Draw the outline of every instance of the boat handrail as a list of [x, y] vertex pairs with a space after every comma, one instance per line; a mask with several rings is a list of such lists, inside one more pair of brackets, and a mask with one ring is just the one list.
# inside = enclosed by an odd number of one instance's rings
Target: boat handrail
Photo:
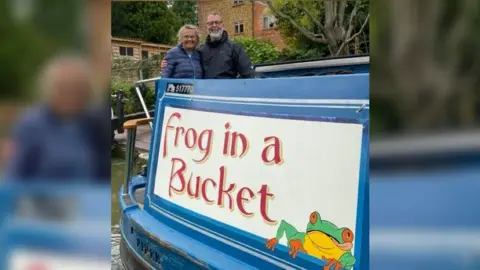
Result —
[[459, 132], [447, 132], [436, 134], [414, 135], [406, 135], [398, 137], [389, 137], [378, 139], [372, 138], [370, 146], [370, 155], [371, 159], [375, 159], [392, 158], [408, 156], [410, 157], [419, 156], [441, 154], [451, 154], [465, 152], [480, 152], [480, 128], [479, 130], [475, 130]]
[[156, 81], [157, 80], [162, 78], [160, 77], [153, 77], [155, 78], [143, 79], [139, 80], [136, 82], [134, 83], [137, 84], [143, 83]]
[[350, 65], [358, 65], [369, 64], [370, 60], [370, 56], [364, 56], [362, 57], [336, 58], [337, 59], [327, 59], [308, 61], [288, 63], [276, 64], [267, 65], [263, 66], [256, 66], [255, 69], [256, 72], [271, 72], [291, 70], [328, 67], [334, 67]]

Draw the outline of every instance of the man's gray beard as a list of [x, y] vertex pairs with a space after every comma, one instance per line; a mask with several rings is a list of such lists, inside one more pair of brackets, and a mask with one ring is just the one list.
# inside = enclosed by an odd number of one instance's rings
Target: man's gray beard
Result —
[[220, 40], [222, 36], [223, 32], [223, 30], [223, 29], [216, 32], [210, 32], [209, 35], [212, 40]]

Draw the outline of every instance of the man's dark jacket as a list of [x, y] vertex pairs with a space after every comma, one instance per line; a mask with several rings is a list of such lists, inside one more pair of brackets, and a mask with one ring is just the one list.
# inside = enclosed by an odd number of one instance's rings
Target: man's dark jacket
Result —
[[221, 39], [217, 41], [210, 40], [210, 36], [207, 36], [206, 43], [200, 47], [199, 52], [200, 52], [204, 74], [204, 79], [228, 79], [237, 78], [238, 75], [243, 78], [254, 78], [254, 72], [252, 65], [248, 56], [241, 45], [229, 39], [227, 31], [224, 31]]

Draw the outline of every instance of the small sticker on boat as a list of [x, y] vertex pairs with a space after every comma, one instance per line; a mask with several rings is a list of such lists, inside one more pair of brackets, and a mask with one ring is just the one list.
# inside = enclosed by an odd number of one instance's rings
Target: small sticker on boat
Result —
[[193, 90], [194, 88], [193, 84], [172, 83], [169, 83], [168, 82], [166, 91], [167, 93], [186, 94], [193, 94]]

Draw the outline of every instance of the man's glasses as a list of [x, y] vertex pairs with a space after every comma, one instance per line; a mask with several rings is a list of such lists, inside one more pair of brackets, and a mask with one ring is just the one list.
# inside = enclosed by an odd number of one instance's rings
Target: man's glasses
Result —
[[215, 25], [213, 24], [219, 25], [223, 22], [221, 21], [210, 21], [206, 23], [208, 24], [206, 25], [210, 26]]

